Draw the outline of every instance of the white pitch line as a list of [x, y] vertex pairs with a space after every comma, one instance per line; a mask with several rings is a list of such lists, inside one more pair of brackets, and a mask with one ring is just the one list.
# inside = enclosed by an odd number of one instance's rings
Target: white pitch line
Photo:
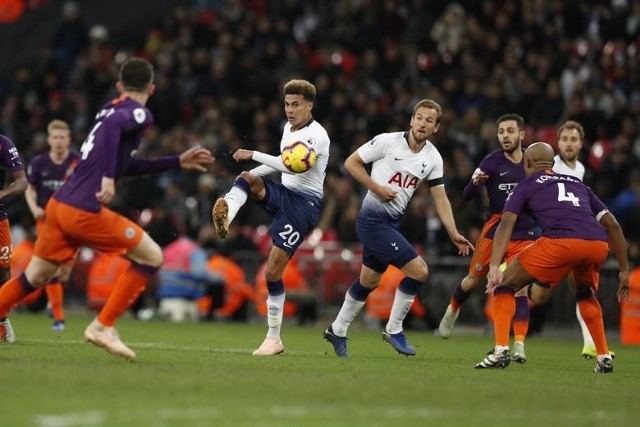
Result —
[[[374, 408], [364, 405], [333, 405], [329, 406], [274, 405], [265, 407], [254, 407], [243, 409], [242, 418], [255, 424], [272, 425], [271, 421], [275, 418], [281, 421], [299, 421], [308, 418], [330, 422], [336, 418], [345, 414], [358, 418], [373, 416], [387, 424], [385, 420], [407, 421], [444, 419], [452, 417], [471, 416], [478, 420], [489, 420], [511, 422], [525, 420], [556, 421], [577, 422], [596, 419], [611, 422], [620, 422], [631, 421], [631, 415], [625, 411], [611, 411], [599, 410], [587, 412], [574, 410], [541, 412], [536, 410], [507, 412], [499, 410], [479, 410], [475, 409], [466, 411], [459, 408], [443, 408], [390, 406], [386, 407], [378, 406]], [[182, 421], [223, 420], [227, 417], [237, 418], [238, 414], [235, 409], [226, 407], [209, 407], [205, 408], [164, 408], [156, 410], [112, 411], [108, 413], [101, 411], [73, 412], [65, 414], [42, 414], [35, 417], [36, 427], [59, 427], [98, 426], [126, 422], [149, 422], [160, 426], [163, 422]]]
[[[251, 354], [255, 349], [254, 347], [250, 348], [226, 348], [201, 346], [197, 347], [191, 346], [173, 346], [165, 343], [151, 342], [127, 342], [126, 344], [132, 347], [162, 350], [219, 353]], [[84, 340], [38, 339], [19, 339], [19, 342], [35, 343], [54, 344], [85, 344]], [[297, 350], [290, 352], [285, 349], [284, 355], [288, 354], [295, 355], [322, 355], [328, 353], [325, 351], [301, 351]]]

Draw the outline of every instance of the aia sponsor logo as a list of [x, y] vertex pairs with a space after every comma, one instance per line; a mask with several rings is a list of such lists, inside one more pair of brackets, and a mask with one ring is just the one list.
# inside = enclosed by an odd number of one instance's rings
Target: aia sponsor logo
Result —
[[389, 179], [388, 184], [395, 184], [402, 188], [412, 188], [416, 189], [420, 181], [417, 177], [410, 175], [404, 175], [399, 172], [397, 172]]

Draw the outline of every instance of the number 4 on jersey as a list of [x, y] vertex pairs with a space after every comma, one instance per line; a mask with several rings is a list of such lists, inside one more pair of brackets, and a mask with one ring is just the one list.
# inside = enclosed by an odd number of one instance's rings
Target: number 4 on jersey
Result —
[[82, 160], [86, 160], [89, 154], [94, 147], [93, 141], [95, 138], [95, 133], [100, 126], [101, 126], [102, 122], [97, 122], [81, 146], [80, 151], [82, 154]]
[[558, 187], [558, 201], [562, 202], [565, 201], [570, 202], [575, 206], [580, 206], [580, 202], [578, 197], [577, 197], [571, 192], [566, 192], [565, 186], [564, 183], [557, 183]]

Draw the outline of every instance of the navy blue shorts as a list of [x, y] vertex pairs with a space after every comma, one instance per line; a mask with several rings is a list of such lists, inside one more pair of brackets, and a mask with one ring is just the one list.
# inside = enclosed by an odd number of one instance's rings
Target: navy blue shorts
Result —
[[263, 177], [266, 190], [265, 199], [259, 202], [269, 214], [273, 216], [273, 220], [268, 230], [275, 246], [283, 250], [291, 257], [303, 241], [305, 236], [313, 230], [318, 224], [322, 208], [322, 200], [315, 196], [304, 193], [292, 191], [281, 184]]
[[410, 261], [416, 258], [418, 254], [411, 244], [407, 240], [398, 230], [396, 224], [382, 220], [369, 218], [363, 219], [358, 218], [356, 228], [357, 234], [363, 246], [363, 254], [362, 259], [364, 265], [379, 273], [384, 273], [389, 265], [401, 268]]

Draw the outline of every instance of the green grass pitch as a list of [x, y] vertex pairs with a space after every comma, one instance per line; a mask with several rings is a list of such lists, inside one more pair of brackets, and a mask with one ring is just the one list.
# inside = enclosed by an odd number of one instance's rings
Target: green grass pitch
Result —
[[51, 332], [49, 319], [41, 315], [16, 314], [11, 317], [19, 342], [0, 345], [0, 426], [66, 427], [71, 426], [483, 426], [637, 426], [640, 414], [637, 395], [640, 390], [640, 347], [625, 347], [612, 342], [617, 354], [614, 374], [597, 376], [592, 370], [596, 362], [580, 359], [581, 341], [533, 337], [527, 343], [528, 362], [524, 365], [511, 364], [507, 369], [484, 371], [472, 369], [492, 345], [490, 337], [457, 336], [445, 341], [427, 332], [408, 332], [409, 341], [417, 348], [418, 356], [410, 358], [399, 355], [375, 331], [350, 330], [349, 349], [353, 358], [346, 360], [338, 359], [322, 336], [322, 326], [302, 328], [287, 324], [283, 329], [284, 355], [262, 359], [249, 355], [263, 339], [267, 326], [212, 323], [183, 325], [122, 319], [117, 326], [123, 338], [137, 353], [137, 362], [120, 360], [83, 341], [82, 333], [90, 317], [69, 317], [66, 332]]

